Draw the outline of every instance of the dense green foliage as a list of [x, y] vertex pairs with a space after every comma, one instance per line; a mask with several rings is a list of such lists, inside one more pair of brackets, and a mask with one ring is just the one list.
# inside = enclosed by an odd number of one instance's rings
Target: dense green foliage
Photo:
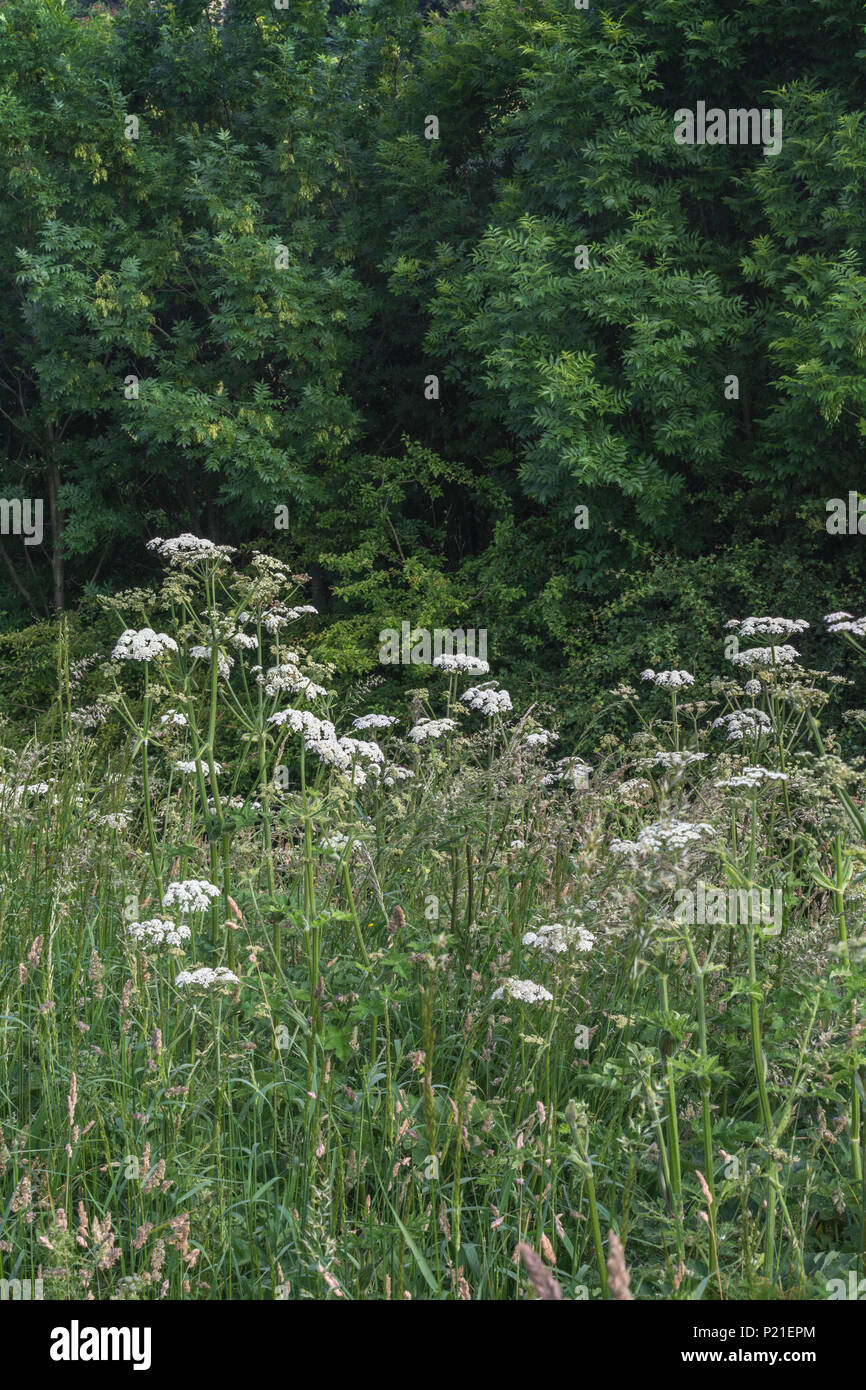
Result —
[[[44, 547], [0, 537], [3, 613], [13, 626], [148, 572], [145, 539], [186, 529], [220, 540], [265, 542], [314, 579], [314, 601], [329, 616], [328, 651], [356, 671], [372, 670], [381, 626], [475, 623], [517, 679], [585, 697], [641, 661], [686, 661], [696, 634], [735, 612], [780, 610], [795, 587], [804, 613], [853, 603], [863, 575], [858, 538], [827, 536], [825, 502], [858, 486], [864, 434], [864, 290], [860, 245], [866, 200], [862, 7], [853, 0], [623, 4], [579, 10], [568, 0], [420, 5], [410, 0], [293, 0], [284, 11], [258, 0], [211, 8], [135, 0], [112, 13], [53, 0], [5, 0], [0, 22], [0, 420], [4, 495], [45, 498]], [[784, 144], [775, 158], [752, 146], [677, 146], [673, 112], [697, 103], [782, 109]], [[574, 529], [575, 506], [589, 507], [589, 529]], [[725, 377], [739, 377], [739, 399], [725, 399]], [[428, 376], [439, 377], [440, 399], [425, 399]], [[275, 529], [275, 507], [288, 507], [288, 528]], [[429, 115], [439, 119], [438, 139], [424, 138]]]

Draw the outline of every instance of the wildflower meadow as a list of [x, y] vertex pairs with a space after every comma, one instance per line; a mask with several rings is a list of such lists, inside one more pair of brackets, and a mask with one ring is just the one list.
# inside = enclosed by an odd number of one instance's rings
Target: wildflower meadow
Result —
[[[157, 1374], [284, 1375], [297, 1306], [431, 1303], [573, 1304], [571, 1329], [624, 1374], [706, 1361], [808, 1364], [826, 1377], [853, 1321], [820, 1305], [866, 1301], [866, 493], [861, 494], [866, 426], [866, 46], [860, 0], [22, 0], [0, 0], [0, 1324], [53, 1375], [99, 1361]], [[359, 1360], [369, 1326], [325, 1346]]]
[[[374, 690], [309, 657], [317, 619], [300, 577], [276, 558], [185, 535], [150, 543], [164, 567], [160, 587], [111, 596], [117, 641], [88, 673], [92, 698], [82, 703], [76, 670], [61, 659], [51, 732], [2, 751], [2, 1172], [10, 1194], [2, 1245], [4, 1278], [38, 1278], [50, 1299], [715, 1300], [846, 1297], [862, 1278], [866, 1240], [863, 1125], [866, 824], [856, 793], [862, 759], [842, 756], [843, 733], [825, 717], [834, 690], [849, 684], [811, 667], [812, 618], [747, 617], [727, 624], [738, 650], [713, 679], [647, 667], [609, 695], [631, 732], [598, 738], [588, 759], [510, 697], [484, 659], [459, 653], [437, 657], [399, 714], [377, 710]], [[838, 611], [818, 621], [860, 661], [866, 621]], [[839, 725], [863, 722], [842, 698]]]

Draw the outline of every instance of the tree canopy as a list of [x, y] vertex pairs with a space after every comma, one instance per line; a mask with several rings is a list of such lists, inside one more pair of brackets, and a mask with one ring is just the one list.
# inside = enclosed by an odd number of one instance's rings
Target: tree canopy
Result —
[[[537, 655], [572, 687], [599, 679], [599, 663], [676, 657], [696, 624], [803, 592], [856, 594], [864, 565], [854, 537], [827, 533], [827, 502], [858, 488], [866, 429], [866, 290], [861, 247], [866, 208], [866, 55], [861, 6], [852, 0], [768, 0], [762, 4], [669, 0], [579, 8], [569, 0], [464, 0], [458, 4], [388, 0], [198, 3], [133, 0], [113, 10], [54, 0], [5, 0], [0, 15], [0, 418], [4, 496], [46, 499], [43, 547], [0, 536], [5, 619], [66, 608], [149, 567], [145, 540], [185, 529], [237, 544], [266, 538], [313, 578], [336, 645], [354, 650], [357, 670], [375, 663], [374, 631], [388, 623], [471, 619], [530, 674]], [[697, 106], [780, 110], [782, 145], [676, 143], [675, 112]]]

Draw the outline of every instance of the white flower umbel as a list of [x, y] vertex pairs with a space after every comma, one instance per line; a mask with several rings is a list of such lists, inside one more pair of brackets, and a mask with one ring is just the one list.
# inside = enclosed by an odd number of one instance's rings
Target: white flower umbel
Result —
[[744, 789], [751, 790], [760, 788], [764, 782], [788, 782], [788, 774], [766, 769], [760, 766], [747, 765], [742, 769], [741, 773], [715, 782], [715, 787], [725, 789]]
[[183, 943], [191, 938], [191, 928], [184, 924], [175, 924], [171, 919], [154, 918], [130, 923], [127, 928], [128, 935], [137, 943], [155, 948], [162, 946], [182, 947]]
[[[220, 677], [227, 679], [235, 663], [235, 659], [228, 654], [218, 649], [217, 654], [217, 670]], [[195, 645], [190, 648], [190, 654], [195, 660], [210, 661], [212, 650], [211, 646]]]
[[322, 837], [320, 841], [320, 847], [328, 852], [338, 856], [344, 852], [349, 842], [349, 837], [341, 834], [334, 834], [334, 835]]
[[446, 654], [433, 657], [432, 666], [436, 669], [451, 673], [461, 672], [475, 674], [488, 674], [490, 670], [489, 664], [484, 660], [468, 654]]
[[544, 729], [540, 729], [526, 735], [523, 741], [524, 746], [531, 748], [546, 748], [559, 739], [559, 734]]
[[196, 987], [208, 990], [220, 987], [235, 986], [240, 984], [238, 977], [227, 967], [219, 966], [214, 968], [208, 967], [201, 967], [191, 971], [180, 971], [174, 983], [180, 988]]
[[417, 744], [430, 739], [437, 739], [452, 732], [457, 727], [455, 719], [445, 718], [437, 720], [426, 718], [419, 721], [408, 733], [408, 738]]
[[684, 670], [669, 670], [657, 672], [651, 668], [647, 668], [640, 673], [642, 680], [651, 682], [657, 686], [675, 689], [693, 685], [695, 679], [692, 674]]
[[128, 629], [121, 634], [112, 652], [112, 661], [125, 661], [150, 662], [166, 652], [177, 652], [178, 648], [175, 640], [166, 633], [158, 633], [149, 627], [140, 630]]
[[292, 658], [295, 654], [289, 654], [289, 659], [280, 665], [271, 668], [263, 675], [257, 676], [257, 683], [263, 686], [266, 694], [272, 696], [285, 692], [302, 695], [305, 700], [312, 701], [329, 693], [324, 687], [318, 685], [309, 677], [305, 676]]
[[738, 741], [758, 738], [772, 733], [772, 722], [769, 716], [763, 711], [753, 707], [742, 710], [735, 710], [714, 720], [712, 728], [725, 728], [728, 741]]
[[522, 941], [523, 945], [537, 949], [542, 956], [550, 958], [566, 953], [570, 948], [580, 953], [590, 952], [595, 944], [595, 936], [579, 924], [570, 925], [552, 924], [537, 928], [524, 934]]
[[[174, 765], [176, 770], [186, 774], [191, 774], [196, 773], [198, 766], [201, 766], [205, 779], [210, 777], [210, 766], [202, 761], [199, 765], [195, 761], [183, 760], [177, 760]], [[215, 761], [213, 764], [213, 771], [218, 777], [222, 771], [222, 765]]]
[[640, 766], [644, 767], [659, 765], [670, 771], [683, 771], [692, 764], [706, 759], [708, 755], [704, 753], [700, 753], [689, 751], [670, 751], [664, 750], [656, 753], [652, 759], [643, 761]]
[[46, 796], [51, 789], [50, 783], [43, 781], [17, 785], [0, 782], [0, 794], [10, 793], [13, 800], [17, 805], [26, 795]]
[[288, 726], [291, 731], [296, 734], [302, 734], [307, 738], [316, 740], [327, 739], [333, 739], [335, 735], [334, 725], [329, 721], [320, 719], [309, 711], [291, 708], [276, 712], [269, 717], [267, 722], [280, 726]]
[[195, 536], [189, 533], [184, 533], [172, 539], [155, 538], [147, 543], [147, 548], [157, 554], [173, 568], [181, 568], [205, 561], [225, 561], [235, 552], [231, 546], [217, 545], [209, 540]]
[[185, 715], [181, 712], [171, 709], [161, 716], [159, 720], [160, 725], [164, 726], [168, 725], [182, 728], [188, 726], [188, 721]]
[[[322, 737], [306, 736], [304, 740], [305, 750], [339, 771], [346, 772], [352, 769], [353, 761], [352, 753], [342, 745], [342, 741], [336, 738], [333, 726], [326, 721], [322, 721], [324, 727]], [[363, 768], [357, 764], [353, 770], [356, 785], [364, 785]]]
[[507, 997], [518, 1002], [532, 1004], [552, 1001], [553, 996], [545, 987], [528, 980], [521, 980], [510, 976], [493, 992], [491, 999], [496, 1000]]
[[825, 622], [828, 626], [828, 632], [834, 634], [842, 632], [848, 632], [855, 636], [866, 636], [866, 616], [855, 620], [850, 613], [840, 612], [826, 615]]
[[584, 790], [588, 787], [591, 769], [579, 756], [572, 756], [556, 761], [555, 770], [542, 778], [542, 785], [550, 786], [558, 783], [571, 787], [575, 790]]
[[358, 717], [352, 721], [352, 727], [360, 732], [372, 729], [388, 729], [399, 722], [397, 718], [393, 716], [375, 713], [371, 713]]
[[183, 915], [193, 912], [204, 912], [209, 909], [211, 900], [220, 896], [220, 889], [206, 880], [191, 879], [170, 884], [167, 888], [163, 898], [163, 906], [174, 907]]
[[384, 786], [389, 788], [393, 787], [399, 783], [408, 781], [415, 777], [415, 772], [401, 765], [394, 764], [388, 766], [383, 773], [382, 781]]
[[340, 748], [349, 755], [352, 760], [359, 759], [372, 764], [379, 765], [384, 764], [384, 754], [376, 742], [368, 740], [361, 740], [348, 736], [341, 736], [338, 741]]
[[305, 616], [312, 616], [318, 614], [318, 609], [312, 605], [302, 605], [297, 607], [289, 608], [286, 612], [286, 617], [288, 621], [296, 621]]
[[731, 663], [736, 666], [769, 668], [775, 665], [791, 664], [799, 657], [799, 653], [793, 646], [784, 644], [750, 648], [730, 656]]
[[777, 637], [783, 639], [808, 630], [811, 625], [805, 620], [792, 620], [780, 617], [762, 616], [764, 617], [749, 617], [744, 620], [731, 619], [724, 625], [729, 629], [737, 628], [739, 639], [762, 637], [770, 639], [771, 645], [779, 645], [772, 640]]
[[461, 702], [488, 718], [511, 711], [513, 707], [510, 695], [507, 691], [497, 688], [498, 682], [492, 681], [480, 686], [470, 687], [459, 697]]
[[673, 818], [668, 820], [655, 822], [643, 828], [639, 833], [636, 841], [613, 840], [609, 847], [610, 853], [641, 856], [656, 853], [670, 853], [686, 847], [691, 844], [699, 843], [703, 835], [710, 836], [715, 834], [714, 827], [707, 823], [699, 822], [686, 822]]

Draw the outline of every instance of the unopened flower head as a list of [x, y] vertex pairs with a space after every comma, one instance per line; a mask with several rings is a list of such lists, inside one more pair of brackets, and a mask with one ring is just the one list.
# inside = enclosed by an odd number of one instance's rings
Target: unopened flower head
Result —
[[128, 629], [121, 634], [112, 652], [112, 661], [124, 661], [151, 662], [166, 652], [178, 650], [176, 641], [166, 633], [158, 633], [149, 627], [140, 630]]

